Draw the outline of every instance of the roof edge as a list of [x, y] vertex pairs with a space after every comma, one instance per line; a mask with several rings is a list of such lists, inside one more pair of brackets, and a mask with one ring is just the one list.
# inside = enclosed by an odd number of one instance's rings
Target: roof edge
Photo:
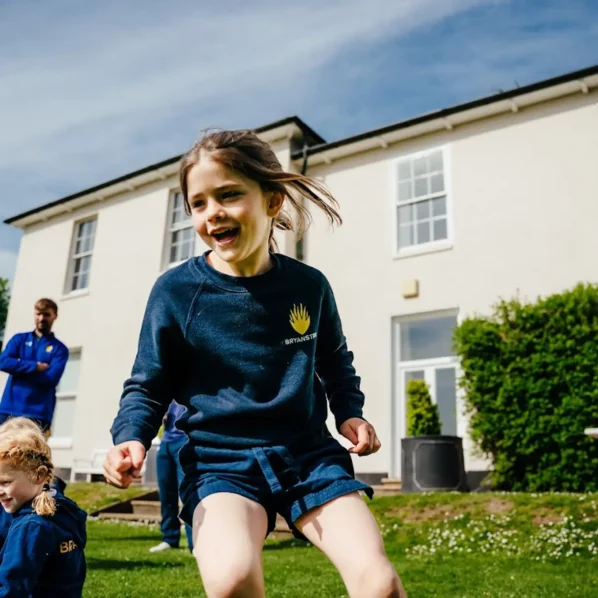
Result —
[[[18, 221], [69, 202], [76, 199], [99, 192], [108, 188], [135, 178], [174, 164], [180, 160], [184, 154], [181, 154], [128, 173], [100, 184], [69, 195], [34, 208], [6, 219], [4, 223], [8, 225], [12, 225]], [[326, 143], [322, 137], [297, 116], [291, 116], [253, 129], [257, 134], [264, 133], [279, 128], [290, 125], [294, 125], [300, 129], [304, 136], [307, 146]]]
[[368, 131], [332, 142], [316, 145], [309, 148], [305, 152], [294, 152], [291, 157], [295, 160], [303, 158], [305, 153], [309, 156], [385, 134], [436, 119], [446, 118], [451, 115], [513, 98], [530, 93], [598, 74], [598, 65], [590, 67], [548, 79], [539, 81], [531, 84], [495, 94], [421, 115]]

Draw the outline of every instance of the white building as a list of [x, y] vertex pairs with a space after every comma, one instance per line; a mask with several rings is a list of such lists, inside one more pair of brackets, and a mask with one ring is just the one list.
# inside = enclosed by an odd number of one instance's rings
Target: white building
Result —
[[[291, 234], [281, 238], [281, 251], [320, 268], [331, 281], [366, 396], [366, 416], [376, 427], [384, 445], [379, 454], [355, 461], [356, 471], [365, 478], [400, 477], [400, 438], [405, 434], [405, 381], [411, 377], [425, 377], [441, 410], [444, 432], [464, 436], [468, 471], [486, 470], [488, 463], [473, 454], [456, 382], [459, 367], [450, 345], [453, 325], [468, 314], [488, 312], [499, 297], [519, 296], [531, 299], [597, 279], [598, 236], [593, 230], [598, 218], [598, 66], [336, 141], [328, 144], [296, 116], [259, 128], [258, 133], [273, 146], [284, 168], [298, 170], [324, 181], [340, 202], [344, 225], [332, 233], [318, 212], [304, 242], [297, 244]], [[71, 349], [71, 358], [61, 384], [52, 440], [57, 466], [69, 468], [74, 458], [89, 458], [93, 451], [110, 447], [109, 429], [116, 412], [123, 381], [129, 375], [147, 296], [156, 277], [169, 266], [205, 250], [185, 215], [177, 188], [178, 156], [8, 219], [23, 232], [5, 337], [32, 327], [32, 306], [41, 295], [55, 298], [60, 306], [55, 332]]]

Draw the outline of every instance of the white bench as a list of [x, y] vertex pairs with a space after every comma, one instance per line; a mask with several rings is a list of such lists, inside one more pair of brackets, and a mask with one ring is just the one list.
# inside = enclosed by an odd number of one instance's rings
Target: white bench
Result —
[[593, 438], [598, 439], [598, 428], [586, 428], [584, 431], [585, 434]]
[[91, 481], [93, 475], [103, 475], [103, 465], [108, 449], [94, 451], [91, 459], [74, 459], [69, 480], [74, 483], [77, 474], [84, 474], [87, 482]]
[[[93, 475], [103, 475], [103, 466], [105, 458], [108, 452], [108, 449], [104, 449], [94, 451], [91, 459], [74, 459], [69, 480], [75, 483], [77, 474], [81, 474], [85, 475], [85, 481], [91, 482]], [[147, 459], [143, 465], [141, 471], [141, 476], [145, 475], [146, 463]]]

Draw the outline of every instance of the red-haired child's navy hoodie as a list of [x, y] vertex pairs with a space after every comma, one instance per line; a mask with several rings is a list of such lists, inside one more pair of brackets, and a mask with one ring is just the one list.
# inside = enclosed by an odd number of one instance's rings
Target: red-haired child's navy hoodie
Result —
[[57, 509], [54, 516], [41, 516], [35, 513], [30, 502], [15, 513], [3, 547], [0, 551], [0, 598], [81, 598], [86, 574], [86, 565], [84, 553], [86, 542], [86, 514], [73, 501], [56, 492]]

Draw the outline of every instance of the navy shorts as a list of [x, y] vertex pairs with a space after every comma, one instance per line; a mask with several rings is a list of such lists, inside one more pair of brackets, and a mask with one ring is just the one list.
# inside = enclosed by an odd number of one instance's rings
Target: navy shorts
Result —
[[[295, 537], [305, 539], [294, 524], [303, 514], [336, 498], [357, 491], [364, 491], [371, 499], [373, 495], [372, 487], [356, 480], [350, 453], [332, 437], [309, 438], [308, 444], [299, 444], [292, 447], [277, 446], [260, 448], [230, 449], [219, 447], [204, 447], [193, 449], [187, 445], [184, 449], [183, 461], [187, 461], [181, 492], [183, 507], [180, 515], [184, 522], [192, 525], [194, 511], [201, 500], [212, 494], [223, 492], [238, 494], [263, 505], [268, 517], [268, 533], [274, 530], [277, 512], [284, 517]], [[196, 463], [189, 463], [194, 457]]]

